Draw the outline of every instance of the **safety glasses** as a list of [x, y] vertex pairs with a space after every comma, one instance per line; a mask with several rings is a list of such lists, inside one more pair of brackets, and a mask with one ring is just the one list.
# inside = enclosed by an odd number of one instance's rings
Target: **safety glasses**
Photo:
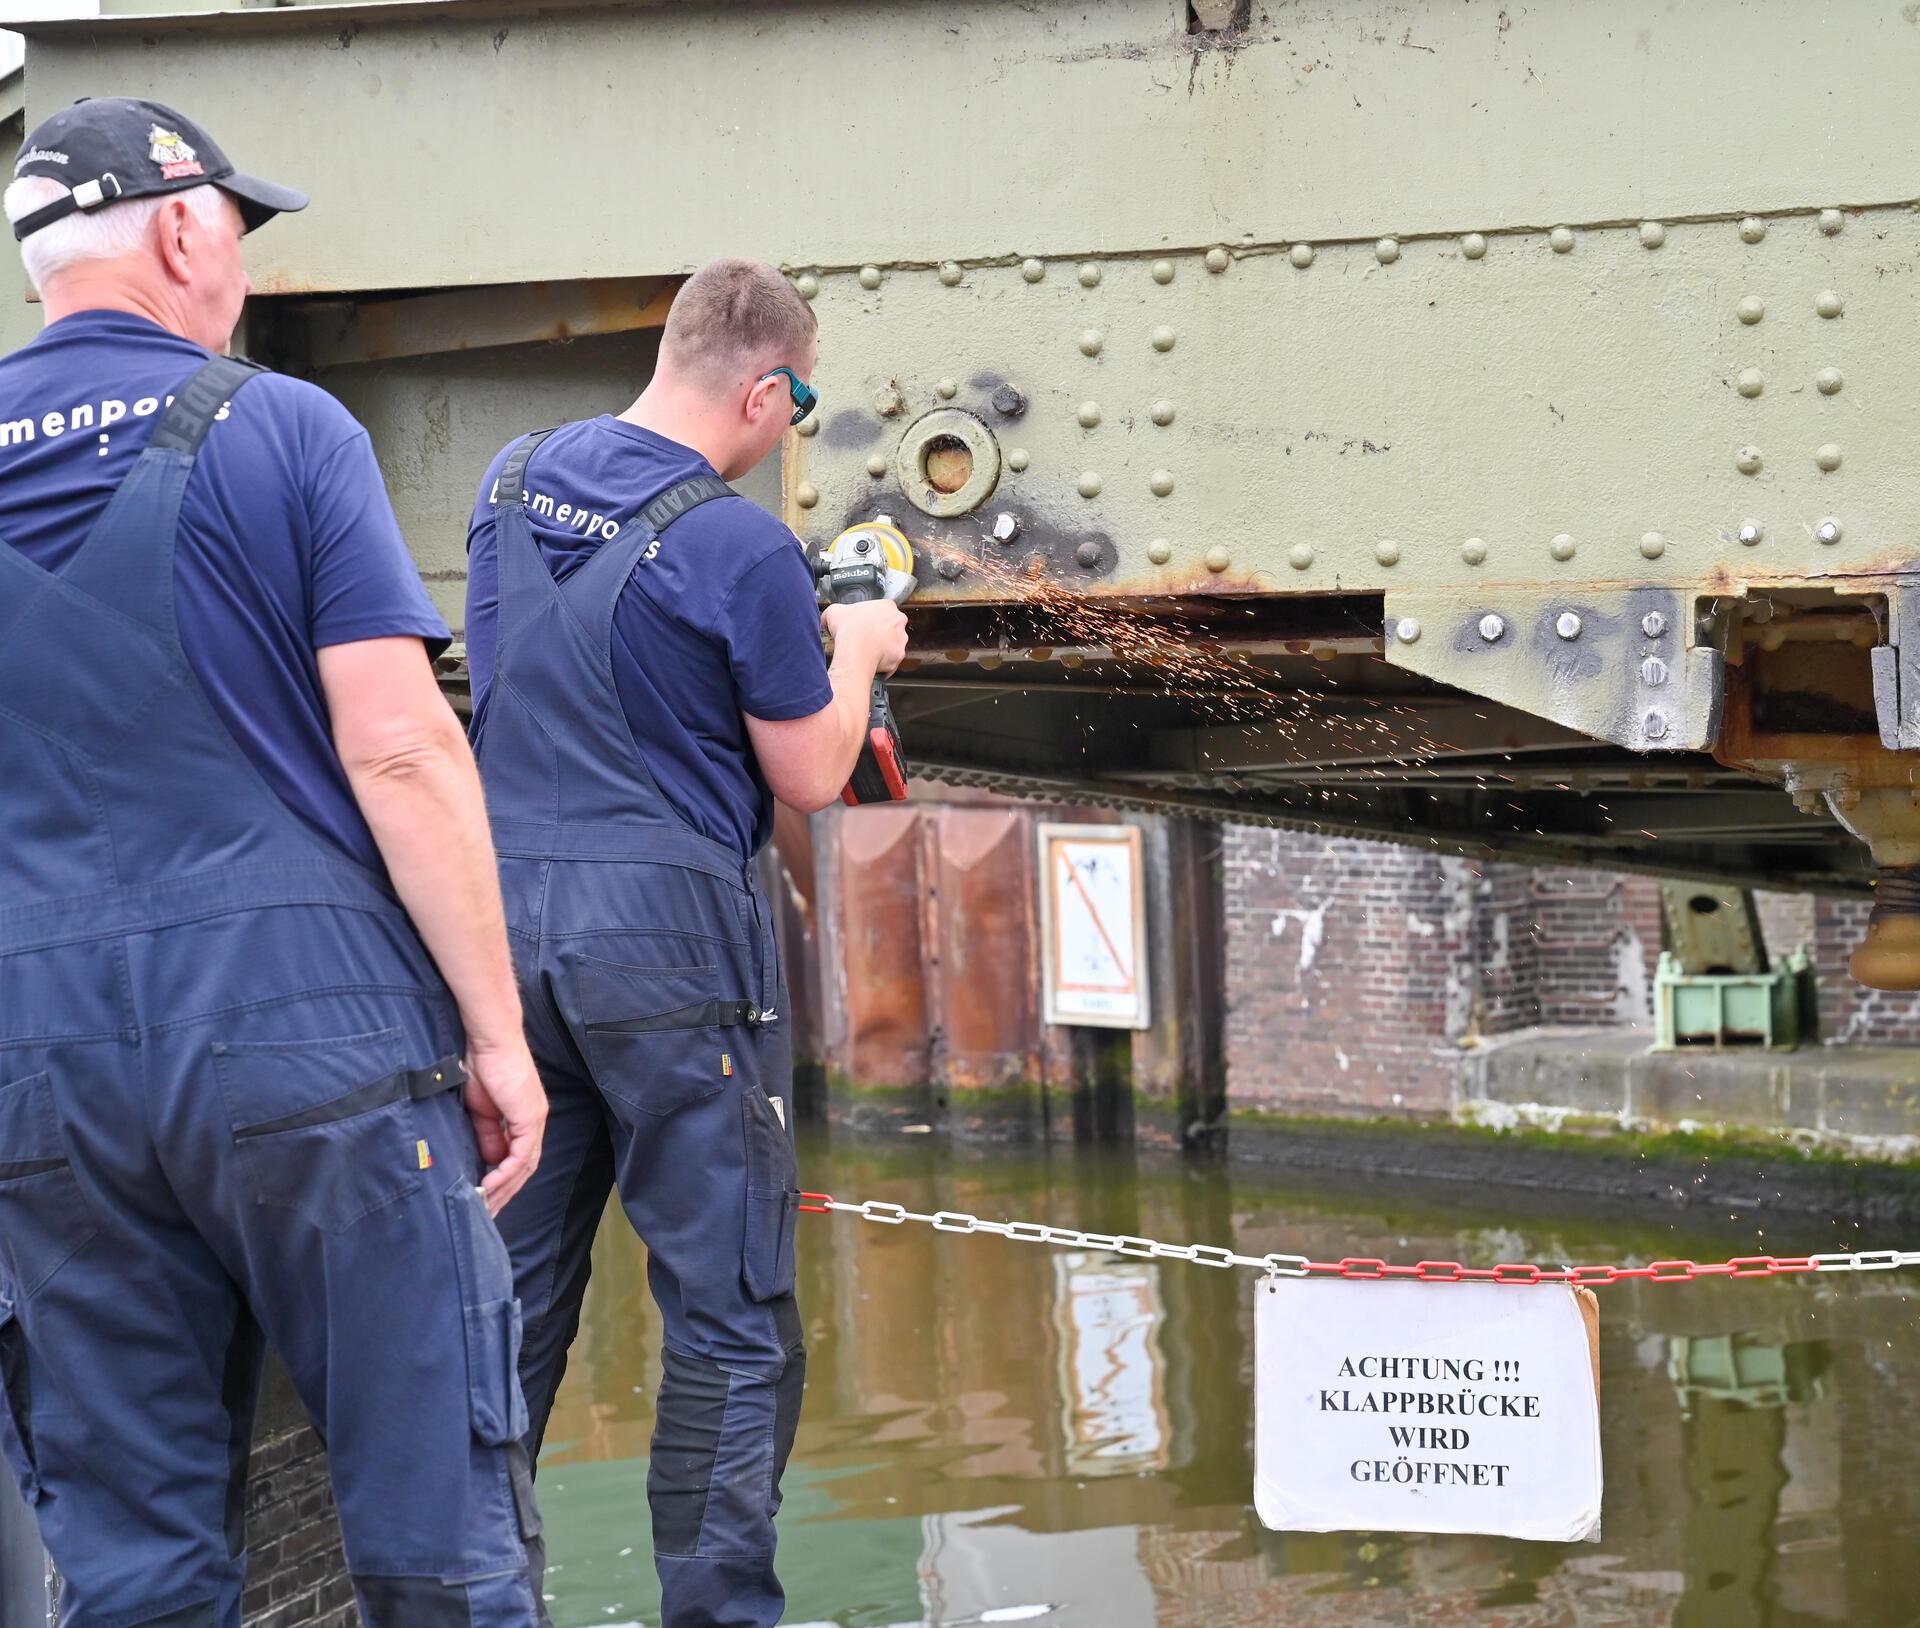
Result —
[[798, 425], [812, 413], [818, 401], [816, 393], [789, 368], [782, 366], [770, 370], [760, 377], [766, 379], [783, 374], [789, 383], [794, 409], [790, 421], [791, 425]]

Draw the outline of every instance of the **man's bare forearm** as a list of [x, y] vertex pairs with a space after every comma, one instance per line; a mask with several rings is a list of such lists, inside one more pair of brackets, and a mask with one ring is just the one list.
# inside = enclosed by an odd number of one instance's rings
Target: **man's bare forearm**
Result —
[[497, 871], [479, 778], [468, 745], [450, 711], [444, 729], [418, 741], [401, 744], [364, 763], [346, 765], [349, 781], [398, 894], [458, 1004], [471, 1046], [481, 1050], [518, 1043], [521, 1029], [520, 1004], [508, 948]]

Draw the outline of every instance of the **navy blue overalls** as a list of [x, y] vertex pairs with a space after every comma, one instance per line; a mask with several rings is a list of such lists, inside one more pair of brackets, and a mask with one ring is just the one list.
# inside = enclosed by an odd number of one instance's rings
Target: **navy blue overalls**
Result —
[[476, 1144], [458, 1092], [463, 1035], [444, 985], [387, 884], [309, 831], [268, 788], [209, 709], [174, 629], [173, 557], [179, 505], [208, 425], [257, 369], [219, 358], [185, 381], [86, 542], [57, 577], [0, 542], [0, 1414], [0, 1442], [65, 1581], [62, 1623], [88, 1627], [239, 1628], [245, 1479], [264, 1340], [279, 1353], [328, 1447], [349, 1564], [365, 1622], [375, 1628], [522, 1628], [539, 1620], [525, 1538], [537, 1531], [515, 1366], [518, 1326], [508, 1256], [478, 1194]]
[[772, 919], [750, 859], [692, 830], [660, 793], [629, 730], [609, 660], [615, 607], [641, 556], [671, 519], [728, 488], [710, 476], [670, 489], [558, 583], [549, 572], [526, 517], [524, 479], [539, 434], [519, 442], [501, 473], [496, 499], [499, 608], [497, 669], [475, 730], [533, 1053], [549, 1094], [550, 1116], [540, 1169], [501, 1219], [527, 1324], [521, 1371], [536, 1454], [579, 1320], [594, 1232], [614, 1183], [649, 1256], [649, 1282], [664, 1324], [663, 1374], [648, 1482], [665, 1628], [770, 1628], [785, 1604], [773, 1565], [779, 1484], [797, 1427], [804, 1373], [802, 1334], [793, 1292], [797, 1173], [788, 1125], [791, 1072]]

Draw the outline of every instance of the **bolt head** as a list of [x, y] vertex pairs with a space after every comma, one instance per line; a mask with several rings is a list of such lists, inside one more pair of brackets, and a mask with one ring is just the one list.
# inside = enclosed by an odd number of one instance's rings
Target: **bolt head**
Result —
[[1501, 616], [1490, 613], [1481, 618], [1478, 625], [1478, 630], [1482, 638], [1488, 642], [1494, 642], [1502, 638], [1506, 630], [1506, 624]]
[[1749, 244], [1757, 244], [1765, 238], [1768, 229], [1766, 222], [1758, 217], [1748, 216], [1740, 222], [1739, 233], [1742, 240]]
[[1460, 551], [1463, 562], [1470, 566], [1476, 566], [1484, 562], [1487, 556], [1487, 547], [1483, 540], [1476, 538], [1469, 538], [1463, 544]]
[[1008, 451], [1006, 461], [1009, 469], [1016, 473], [1025, 471], [1029, 467], [1030, 457], [1025, 448], [1014, 447]]
[[1843, 376], [1839, 369], [1831, 367], [1820, 370], [1816, 375], [1815, 381], [1817, 389], [1824, 395], [1832, 395], [1838, 393], [1843, 387]]
[[1416, 619], [1408, 617], [1399, 619], [1395, 626], [1395, 635], [1402, 644], [1411, 644], [1417, 642], [1421, 634], [1421, 625]]
[[858, 279], [862, 287], [869, 290], [876, 289], [881, 285], [882, 275], [877, 266], [867, 265], [862, 267], [858, 274]]
[[1662, 711], [1651, 709], [1645, 715], [1643, 726], [1644, 733], [1649, 740], [1659, 740], [1664, 738], [1668, 732], [1669, 725], [1667, 717]]
[[1837, 520], [1829, 518], [1819, 523], [1815, 529], [1816, 538], [1823, 544], [1831, 545], [1837, 543], [1842, 538], [1842, 529]]
[[795, 489], [795, 500], [799, 507], [810, 509], [817, 505], [820, 495], [816, 486], [809, 482], [803, 482]]
[[1756, 324], [1764, 318], [1764, 303], [1756, 296], [1748, 296], [1741, 299], [1736, 306], [1736, 316], [1742, 324], [1751, 325]]
[[1225, 572], [1230, 563], [1230, 553], [1223, 545], [1215, 545], [1207, 551], [1204, 562], [1208, 570], [1215, 573]]
[[1645, 613], [1641, 621], [1642, 633], [1649, 638], [1660, 638], [1667, 630], [1667, 621], [1663, 612], [1656, 610]]
[[1665, 552], [1666, 540], [1661, 533], [1651, 531], [1643, 534], [1639, 547], [1644, 558], [1651, 559], [1658, 558]]
[[947, 287], [957, 286], [963, 279], [963, 269], [957, 262], [947, 261], [941, 264], [938, 274], [940, 282]]
[[1822, 471], [1831, 472], [1837, 470], [1842, 464], [1842, 450], [1837, 443], [1826, 443], [1816, 449], [1815, 460], [1817, 465]]
[[950, 377], [943, 377], [936, 382], [935, 391], [941, 400], [952, 400], [958, 393], [958, 383]]
[[1816, 296], [1816, 311], [1822, 318], [1831, 319], [1840, 317], [1844, 311], [1844, 303], [1836, 291], [1824, 290]]
[[1217, 246], [1208, 250], [1204, 258], [1204, 264], [1209, 272], [1217, 274], [1225, 272], [1231, 263], [1231, 258], [1225, 247]]
[[1827, 208], [1820, 211], [1818, 219], [1819, 228], [1822, 233], [1829, 236], [1838, 235], [1844, 228], [1844, 218], [1841, 211], [1835, 208]]
[[1756, 522], [1749, 521], [1741, 524], [1737, 532], [1738, 541], [1745, 546], [1754, 546], [1761, 542], [1764, 536], [1763, 526]]
[[1554, 536], [1550, 544], [1550, 554], [1555, 561], [1565, 562], [1571, 560], [1577, 551], [1575, 541], [1571, 535], [1562, 533]]
[[1170, 561], [1172, 552], [1171, 543], [1163, 538], [1155, 538], [1148, 546], [1148, 558], [1154, 565], [1165, 565]]
[[1487, 241], [1484, 235], [1478, 232], [1469, 232], [1461, 238], [1461, 248], [1463, 255], [1468, 259], [1477, 260], [1485, 256], [1487, 249]]
[[801, 275], [796, 281], [796, 288], [803, 298], [810, 301], [816, 297], [819, 291], [819, 280], [815, 274], [808, 272]]
[[1294, 243], [1289, 250], [1289, 260], [1296, 269], [1306, 269], [1312, 265], [1316, 252], [1312, 244], [1305, 243]]
[[1151, 420], [1155, 425], [1164, 427], [1172, 423], [1175, 417], [1175, 409], [1171, 401], [1159, 400], [1152, 404], [1150, 411]]
[[1735, 460], [1736, 467], [1741, 473], [1750, 475], [1758, 473], [1762, 466], [1762, 455], [1757, 447], [1750, 445], [1742, 447], [1737, 453]]
[[1401, 557], [1400, 545], [1396, 541], [1384, 540], [1377, 543], [1374, 550], [1377, 562], [1383, 566], [1392, 566], [1398, 563]]
[[1397, 240], [1391, 237], [1382, 237], [1375, 245], [1376, 260], [1382, 264], [1390, 264], [1396, 262], [1400, 256], [1400, 246]]
[[1760, 396], [1764, 388], [1764, 376], [1758, 368], [1748, 367], [1737, 375], [1736, 386], [1740, 395], [1750, 399]]
[[1077, 489], [1082, 497], [1090, 499], [1098, 496], [1102, 488], [1101, 478], [1095, 471], [1082, 472], [1077, 484]]
[[1098, 543], [1087, 541], [1078, 545], [1075, 554], [1076, 562], [1083, 568], [1091, 569], [1099, 565], [1101, 558], [1101, 551]]
[[1639, 228], [1639, 238], [1644, 247], [1651, 250], [1661, 248], [1666, 240], [1666, 228], [1662, 222], [1654, 220], [1643, 221]]
[[1174, 487], [1174, 478], [1168, 470], [1155, 470], [1150, 477], [1150, 490], [1158, 497], [1169, 496]]
[[1017, 418], [1025, 412], [1027, 405], [1026, 399], [1021, 392], [1009, 385], [1002, 385], [992, 393], [991, 404], [996, 412], [1004, 417]]
[[1080, 405], [1076, 413], [1077, 422], [1084, 428], [1094, 428], [1100, 424], [1102, 416], [1098, 403], [1089, 400]]
[[1573, 640], [1578, 638], [1582, 630], [1582, 622], [1579, 615], [1571, 611], [1561, 612], [1555, 621], [1556, 634], [1563, 640]]
[[1089, 329], [1082, 332], [1079, 338], [1078, 345], [1082, 354], [1090, 357], [1097, 356], [1102, 351], [1104, 343], [1103, 335], [1097, 330]]
[[948, 581], [954, 581], [962, 574], [963, 566], [961, 561], [951, 556], [942, 556], [937, 563], [936, 570], [941, 578]]
[[1083, 262], [1078, 270], [1078, 281], [1084, 288], [1093, 288], [1100, 283], [1102, 275], [1101, 268], [1096, 262]]
[[996, 517], [992, 530], [992, 534], [996, 541], [1004, 545], [1012, 543], [1020, 534], [1022, 527], [1018, 516], [1010, 512], [1002, 512]]
[[1044, 279], [1047, 272], [1043, 261], [1030, 257], [1022, 261], [1020, 269], [1023, 279], [1030, 284], [1037, 283]]
[[1160, 326], [1153, 329], [1150, 335], [1150, 342], [1154, 350], [1164, 353], [1171, 350], [1177, 341], [1173, 328]]
[[1156, 283], [1164, 285], [1172, 282], [1175, 275], [1175, 268], [1172, 261], [1165, 259], [1155, 260], [1152, 266], [1151, 275]]
[[1669, 675], [1667, 663], [1659, 657], [1648, 657], [1642, 662], [1640, 670], [1642, 681], [1650, 687], [1657, 687], [1665, 684]]
[[1573, 250], [1575, 239], [1571, 229], [1564, 226], [1557, 226], [1550, 231], [1549, 238], [1550, 245], [1555, 253], [1564, 254]]
[[879, 454], [875, 454], [868, 457], [865, 467], [870, 477], [878, 479], [884, 477], [888, 470], [888, 463], [885, 457]]
[[894, 417], [904, 410], [905, 402], [898, 389], [889, 387], [879, 390], [874, 397], [874, 408], [881, 417]]
[[1296, 543], [1289, 549], [1289, 563], [1295, 570], [1306, 570], [1312, 566], [1315, 556], [1315, 551], [1312, 545], [1305, 543]]

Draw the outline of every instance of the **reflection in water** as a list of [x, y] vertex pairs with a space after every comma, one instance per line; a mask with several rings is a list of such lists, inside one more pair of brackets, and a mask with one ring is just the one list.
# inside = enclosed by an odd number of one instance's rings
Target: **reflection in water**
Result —
[[[814, 1215], [802, 1221], [801, 1293], [811, 1353], [807, 1402], [780, 1527], [791, 1623], [867, 1628], [1032, 1621], [1057, 1628], [1249, 1628], [1255, 1624], [1686, 1625], [1920, 1625], [1920, 1292], [1896, 1274], [1611, 1287], [1600, 1292], [1607, 1493], [1602, 1542], [1547, 1546], [1476, 1537], [1265, 1533], [1251, 1515], [1251, 1273], [1128, 1259]], [[1723, 1224], [1526, 1213], [1489, 1194], [1350, 1181], [1341, 1192], [1236, 1166], [1149, 1159], [1130, 1150], [949, 1150], [920, 1139], [877, 1144], [803, 1138], [808, 1183], [848, 1196], [1266, 1252], [1451, 1259], [1608, 1260], [1852, 1248], [1820, 1222], [1776, 1223], [1764, 1238]], [[558, 1628], [659, 1623], [643, 1490], [660, 1344], [639, 1249], [615, 1210], [599, 1241], [584, 1323], [550, 1428], [540, 1479], [552, 1557], [548, 1584]]]

